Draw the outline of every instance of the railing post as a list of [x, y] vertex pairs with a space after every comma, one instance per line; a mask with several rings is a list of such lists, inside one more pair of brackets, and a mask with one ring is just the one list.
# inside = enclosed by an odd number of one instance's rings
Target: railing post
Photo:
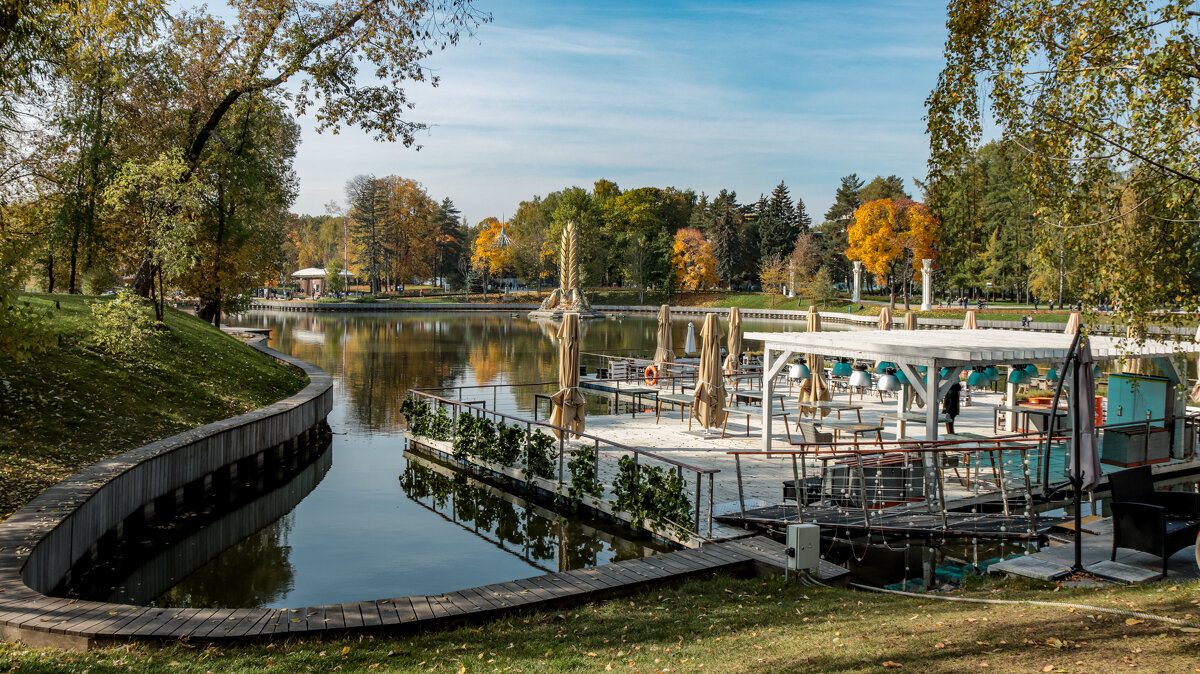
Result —
[[740, 454], [734, 453], [738, 490], [740, 515], [743, 522], [745, 519], [745, 509], [742, 473], [740, 465]]
[[558, 481], [561, 488], [563, 481], [564, 457], [565, 437], [565, 433], [560, 431], [559, 442], [559, 460]]
[[712, 538], [713, 517], [714, 495], [714, 474], [710, 472], [709, 475], [709, 497], [708, 520], [708, 538]]
[[803, 524], [803, 519], [802, 498], [801, 494], [803, 489], [805, 503], [803, 505], [806, 505], [807, 484], [801, 484], [797, 463], [797, 458], [794, 450], [791, 455], [792, 461], [794, 492], [796, 503], [798, 521]]
[[700, 528], [700, 515], [702, 474], [698, 471], [696, 471], [696, 498], [695, 505], [694, 528], [694, 532], [699, 536]]

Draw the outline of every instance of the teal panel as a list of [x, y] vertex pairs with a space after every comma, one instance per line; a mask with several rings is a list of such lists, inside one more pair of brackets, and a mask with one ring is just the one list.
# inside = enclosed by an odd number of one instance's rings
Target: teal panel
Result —
[[[1166, 415], [1168, 402], [1167, 393], [1169, 382], [1166, 378], [1130, 374], [1114, 373], [1109, 376], [1108, 385], [1108, 408], [1106, 425], [1112, 425], [1144, 422], [1149, 418], [1160, 420]], [[1164, 422], [1156, 421], [1152, 425], [1162, 427]]]

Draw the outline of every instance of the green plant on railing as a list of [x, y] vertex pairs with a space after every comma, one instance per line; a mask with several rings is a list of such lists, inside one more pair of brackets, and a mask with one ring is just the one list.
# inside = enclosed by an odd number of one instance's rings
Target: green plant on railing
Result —
[[638, 464], [632, 456], [623, 456], [618, 461], [618, 471], [613, 483], [613, 491], [615, 498], [615, 506], [618, 510], [630, 513], [634, 519], [644, 519], [639, 517], [641, 509], [640, 486]]
[[436, 412], [428, 418], [427, 426], [428, 436], [435, 440], [445, 441], [450, 439], [453, 428], [453, 421], [450, 416], [445, 407], [439, 405]]
[[525, 470], [526, 474], [548, 479], [554, 479], [554, 463], [551, 457], [555, 441], [553, 437], [538, 430], [532, 430], [525, 434], [524, 442], [525, 456]]
[[427, 402], [414, 396], [409, 396], [401, 405], [401, 411], [404, 415], [408, 429], [413, 435], [424, 436], [428, 435], [429, 427], [430, 408]]
[[572, 452], [572, 457], [567, 464], [571, 477], [568, 493], [570, 500], [576, 503], [581, 503], [585, 495], [590, 495], [597, 498], [601, 497], [603, 493], [602, 485], [598, 479], [596, 467], [597, 452], [593, 449], [580, 449]]
[[464, 460], [477, 453], [476, 448], [476, 417], [464, 411], [458, 415], [453, 444], [452, 454], [455, 459]]
[[688, 535], [687, 525], [692, 519], [692, 506], [687, 497], [684, 480], [675, 472], [656, 466], [640, 467], [633, 457], [627, 456], [618, 460], [618, 471], [613, 484], [616, 509], [630, 514], [635, 523], [648, 520], [657, 530], [670, 523], [675, 529], [678, 536], [686, 542]]
[[502, 422], [497, 429], [497, 439], [491, 460], [505, 466], [515, 466], [520, 458], [525, 432], [517, 426], [507, 424]]

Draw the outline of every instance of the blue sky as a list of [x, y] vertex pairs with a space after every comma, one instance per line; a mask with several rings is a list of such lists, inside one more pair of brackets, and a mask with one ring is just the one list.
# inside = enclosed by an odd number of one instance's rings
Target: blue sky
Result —
[[736, 189], [741, 202], [752, 201], [783, 179], [819, 223], [842, 176], [854, 172], [867, 179], [877, 174], [901, 176], [912, 190], [911, 178], [924, 176], [928, 149], [924, 128], [924, 102], [941, 67], [946, 7], [938, 2], [661, 2], [510, 1], [477, 3], [495, 18], [458, 46], [437, 54], [427, 62], [442, 78], [438, 88], [415, 84], [408, 90], [416, 105], [410, 118], [431, 125], [419, 138], [420, 151], [374, 141], [354, 128], [335, 135], [315, 133], [307, 119], [296, 166], [301, 182], [296, 212], [321, 213], [329, 200], [344, 201], [344, 183], [357, 173], [396, 174], [421, 182], [435, 199], [450, 196], [471, 222], [513, 214], [519, 201], [572, 185], [590, 186], [601, 177], [625, 187], [672, 186], [713, 194], [723, 188]]

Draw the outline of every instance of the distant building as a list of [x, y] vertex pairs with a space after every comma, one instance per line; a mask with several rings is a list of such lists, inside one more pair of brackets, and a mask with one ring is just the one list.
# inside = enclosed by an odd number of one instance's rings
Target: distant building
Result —
[[[291, 274], [291, 276], [298, 284], [302, 293], [309, 296], [314, 296], [324, 292], [327, 273], [325, 269], [321, 268], [307, 268], [298, 271]], [[354, 276], [349, 270], [343, 270], [339, 273], [346, 281], [346, 286], [348, 286], [350, 281]]]

